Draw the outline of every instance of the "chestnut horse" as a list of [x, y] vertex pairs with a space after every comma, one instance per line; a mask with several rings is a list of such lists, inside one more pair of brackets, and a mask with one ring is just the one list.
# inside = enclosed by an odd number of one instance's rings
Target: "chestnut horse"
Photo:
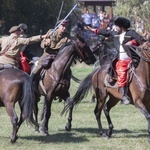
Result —
[[[39, 83], [38, 88], [38, 92], [36, 92], [40, 95], [42, 95], [45, 97], [44, 102], [42, 117], [42, 125], [41, 130], [44, 134], [48, 135], [48, 124], [51, 114], [51, 105], [54, 98], [58, 97], [62, 99], [68, 103], [73, 100], [70, 98], [70, 94], [69, 92], [71, 76], [71, 71], [70, 67], [73, 62], [77, 60], [81, 62], [83, 61], [87, 64], [93, 64], [96, 60], [93, 54], [88, 46], [81, 37], [77, 36], [79, 37], [77, 39], [72, 41], [66, 45], [60, 50], [52, 64], [50, 68], [46, 71], [45, 75], [42, 80], [43, 86], [41, 86]], [[70, 106], [70, 110], [68, 120], [68, 122], [65, 127], [67, 131], [70, 131], [71, 129], [72, 114], [73, 106]], [[37, 110], [35, 113], [36, 118], [37, 118], [38, 112], [38, 107], [37, 105]], [[40, 127], [36, 126], [36, 131], [38, 131]], [[42, 87], [45, 89], [45, 93], [44, 91]]]
[[[17, 133], [21, 125], [25, 119], [30, 123], [36, 125], [36, 124], [33, 119], [33, 115], [34, 97], [33, 90], [32, 88], [30, 76], [22, 71], [18, 69], [5, 69], [0, 71], [0, 85], [1, 83], [0, 92], [0, 107], [4, 106], [6, 109], [8, 115], [9, 115], [12, 125], [13, 128], [12, 129], [11, 141], [12, 143], [16, 142], [17, 138], [18, 138]], [[18, 102], [20, 109], [20, 118], [18, 122], [18, 117], [15, 110], [15, 103]]]
[[[122, 95], [118, 92], [118, 88], [116, 86], [112, 86], [106, 85], [106, 78], [109, 67], [109, 64], [105, 63], [106, 64], [102, 65], [100, 69], [97, 69], [87, 76], [81, 83], [76, 93], [73, 98], [72, 104], [70, 105], [79, 103], [88, 93], [91, 86], [92, 84], [96, 97], [97, 101], [96, 106], [94, 111], [98, 125], [100, 135], [104, 135], [108, 137], [108, 138], [111, 137], [113, 130], [113, 125], [110, 116], [110, 112], [111, 108], [115, 106], [120, 100]], [[140, 46], [140, 52], [138, 53], [140, 57], [140, 61], [137, 67], [136, 68], [132, 67], [131, 71], [130, 69], [132, 75], [131, 76], [129, 84], [128, 96], [129, 96], [131, 100], [133, 105], [140, 110], [145, 117], [148, 123], [148, 141], [150, 144], [150, 43], [146, 42]], [[109, 128], [105, 135], [104, 133], [101, 121], [101, 111], [104, 110], [105, 116], [106, 116]], [[62, 113], [63, 113], [67, 110], [68, 110], [69, 105], [67, 105], [64, 109]], [[107, 97], [108, 101], [106, 102]]]

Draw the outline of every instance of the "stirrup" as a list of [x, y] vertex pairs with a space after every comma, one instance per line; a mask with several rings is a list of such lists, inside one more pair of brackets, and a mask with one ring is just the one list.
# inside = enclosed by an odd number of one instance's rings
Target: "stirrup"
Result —
[[111, 85], [115, 84], [116, 80], [111, 77], [108, 75], [107, 78], [107, 82]]
[[129, 98], [130, 97], [124, 96], [123, 95], [121, 102], [123, 104], [127, 105], [131, 103], [131, 102]]

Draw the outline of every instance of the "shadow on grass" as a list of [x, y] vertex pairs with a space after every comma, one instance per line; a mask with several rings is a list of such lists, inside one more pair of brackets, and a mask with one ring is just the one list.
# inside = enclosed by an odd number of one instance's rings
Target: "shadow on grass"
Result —
[[[132, 138], [138, 138], [147, 137], [148, 135], [147, 130], [132, 131], [127, 129], [123, 129], [119, 130], [113, 130], [113, 134], [111, 135], [119, 134], [121, 135], [116, 138], [119, 138], [125, 137]], [[86, 134], [84, 133], [89, 133], [93, 135], [94, 135], [94, 134], [100, 137], [99, 132], [100, 131], [96, 128], [78, 128], [78, 129], [76, 128], [71, 129], [76, 132], [82, 133]], [[107, 131], [107, 129], [104, 129], [105, 134]]]
[[[19, 136], [19, 139], [24, 139], [29, 140], [38, 141], [42, 143], [57, 143], [55, 142], [62, 143], [79, 143], [83, 143], [89, 141], [89, 137], [93, 137], [104, 138], [100, 136], [97, 128], [73, 128], [71, 132], [52, 134], [46, 136], [36, 133], [36, 135], [24, 136]], [[148, 132], [147, 134], [146, 130], [132, 131], [125, 129], [121, 129], [123, 130], [113, 130], [112, 138], [114, 139], [127, 138], [143, 138], [148, 137]], [[1, 138], [9, 140], [11, 138], [7, 137], [1, 136], [0, 137]], [[106, 133], [107, 130], [105, 128], [104, 132]], [[61, 132], [62, 132], [62, 130], [58, 130]], [[91, 135], [88, 135], [89, 134]]]
[[51, 143], [55, 142], [55, 143], [57, 142], [62, 143], [66, 142], [65, 143], [75, 142], [73, 143], [80, 143], [90, 141], [84, 136], [80, 136], [80, 137], [73, 133], [69, 133], [71, 132], [67, 133], [61, 133], [48, 135], [46, 136], [38, 134], [35, 136], [30, 136], [22, 137], [18, 137], [21, 139], [32, 140], [39, 141], [43, 143]]
[[[91, 137], [95, 137], [102, 138], [98, 133], [98, 129], [94, 128], [80, 128], [76, 129], [74, 128], [73, 127], [72, 132], [63, 133], [53, 134], [46, 136], [39, 134], [34, 135], [36, 136], [28, 136], [20, 137], [18, 138], [23, 139], [30, 140], [39, 141], [43, 143], [55, 143], [57, 142], [62, 143], [66, 142], [64, 143], [83, 143], [89, 141], [89, 136], [85, 134], [92, 134], [90, 135]], [[125, 129], [121, 129], [123, 130], [114, 130], [112, 136], [112, 138], [117, 138], [115, 139], [124, 138], [144, 138], [148, 136], [146, 130], [141, 130], [134, 132], [136, 131], [132, 131]], [[80, 133], [78, 136], [78, 132]], [[105, 132], [107, 131], [105, 130], [104, 130]], [[116, 135], [118, 136], [113, 136]], [[60, 129], [59, 131], [61, 131]], [[82, 135], [83, 133], [83, 137]]]

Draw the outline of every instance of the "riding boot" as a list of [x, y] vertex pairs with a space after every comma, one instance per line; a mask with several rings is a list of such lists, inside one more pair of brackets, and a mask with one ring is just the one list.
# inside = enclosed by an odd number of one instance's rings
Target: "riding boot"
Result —
[[35, 79], [42, 69], [42, 66], [40, 65], [38, 65], [34, 67], [30, 75], [32, 82], [36, 81], [35, 80]]
[[131, 102], [129, 97], [127, 95], [127, 87], [121, 87], [120, 89], [122, 96], [122, 102], [121, 100], [122, 104], [123, 104], [127, 105], [131, 103], [129, 102]]
[[33, 82], [35, 80], [36, 74], [32, 72], [30, 75], [31, 81]]

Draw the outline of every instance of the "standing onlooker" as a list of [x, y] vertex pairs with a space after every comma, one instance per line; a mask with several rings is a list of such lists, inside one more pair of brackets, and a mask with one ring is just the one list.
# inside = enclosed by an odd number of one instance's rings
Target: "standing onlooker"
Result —
[[100, 21], [96, 13], [93, 15], [91, 26], [93, 27], [91, 28], [99, 28], [100, 26]]
[[[89, 14], [89, 12], [86, 8], [84, 11], [84, 14], [81, 15], [81, 17], [83, 21], [86, 26], [90, 26], [91, 28], [93, 16], [90, 12]], [[91, 38], [91, 31], [84, 31], [84, 38], [87, 43]]]
[[100, 11], [98, 15], [100, 21], [102, 21], [104, 18], [103, 11]]
[[81, 15], [81, 17], [83, 21], [85, 24], [85, 25], [90, 26], [91, 26], [93, 17], [94, 16], [90, 13], [89, 12], [88, 10], [85, 10], [85, 13]]

